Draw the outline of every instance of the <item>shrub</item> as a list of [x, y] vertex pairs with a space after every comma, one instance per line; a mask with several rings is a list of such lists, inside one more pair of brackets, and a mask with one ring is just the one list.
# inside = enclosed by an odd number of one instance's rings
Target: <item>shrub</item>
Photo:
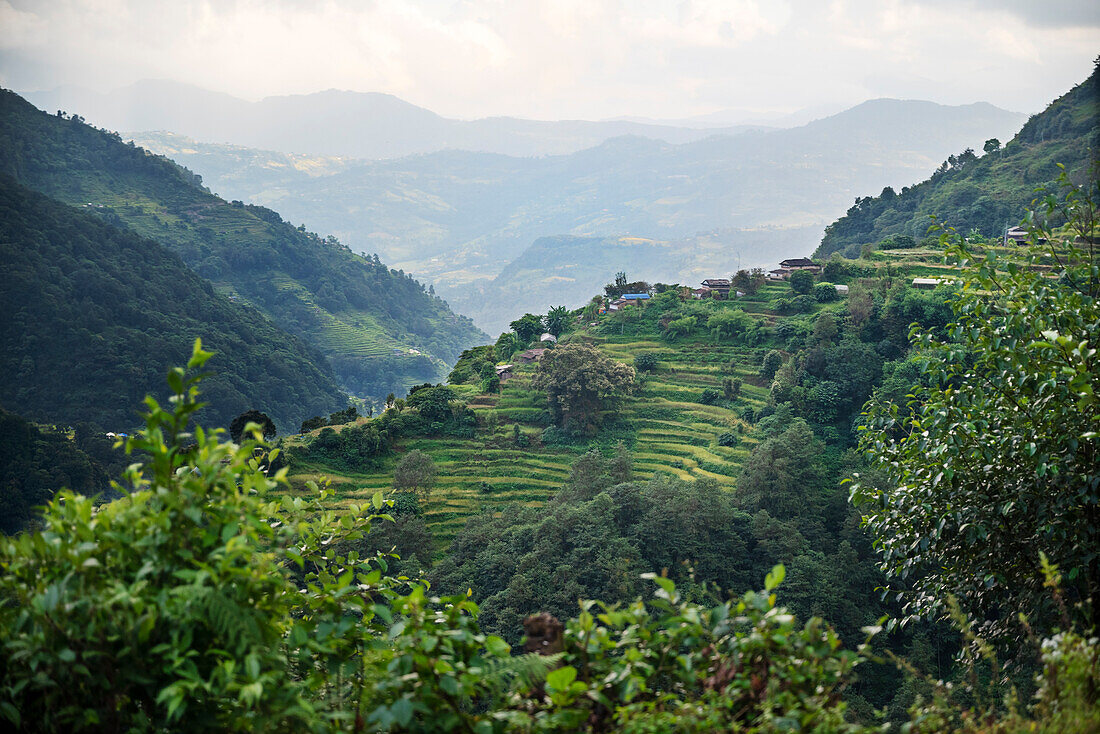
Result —
[[794, 298], [791, 305], [791, 310], [798, 313], [808, 313], [814, 310], [817, 303], [817, 300], [812, 295], [801, 295]]
[[[95, 510], [93, 500], [64, 490], [45, 510], [43, 531], [0, 540], [0, 651], [0, 716], [19, 729], [49, 731], [251, 731], [312, 729], [343, 710], [347, 700], [361, 700], [369, 684], [357, 654], [385, 629], [375, 623], [375, 604], [395, 596], [377, 561], [333, 553], [331, 541], [361, 538], [374, 516], [356, 505], [338, 517], [324, 502], [330, 493], [278, 502], [269, 493], [285, 481], [285, 469], [268, 478], [259, 435], [245, 436], [239, 446], [222, 440], [221, 432], [190, 428], [189, 421], [198, 407], [198, 376], [178, 367], [168, 375], [174, 393], [171, 410], [146, 397], [145, 428], [127, 440], [126, 449], [145, 458], [127, 469], [123, 484], [134, 491]], [[199, 370], [211, 355], [196, 344], [188, 369]], [[382, 508], [382, 494], [376, 494], [372, 509]]]
[[644, 353], [635, 357], [634, 364], [637, 371], [652, 371], [656, 369], [658, 362], [657, 355], [653, 353]]
[[832, 302], [838, 300], [839, 295], [833, 283], [823, 282], [816, 285], [813, 290], [813, 296], [818, 302], [823, 303]]
[[814, 286], [814, 278], [812, 273], [806, 270], [796, 270], [790, 274], [789, 281], [790, 287], [792, 292], [798, 294], [808, 294]]
[[731, 447], [736, 446], [740, 443], [741, 438], [736, 431], [725, 431], [717, 437], [717, 442], [719, 446]]
[[705, 388], [700, 396], [699, 401], [701, 404], [708, 405], [714, 405], [721, 397], [721, 392], [711, 388]]

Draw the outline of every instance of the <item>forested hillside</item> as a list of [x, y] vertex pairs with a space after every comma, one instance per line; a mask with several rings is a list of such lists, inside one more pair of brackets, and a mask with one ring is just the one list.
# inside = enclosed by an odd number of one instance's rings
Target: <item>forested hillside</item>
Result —
[[84, 420], [115, 431], [127, 431], [139, 422], [135, 409], [145, 394], [162, 395], [166, 371], [189, 354], [196, 336], [220, 354], [208, 383], [211, 406], [203, 411], [203, 421], [226, 427], [234, 416], [255, 407], [268, 413], [285, 432], [310, 415], [340, 408], [347, 402], [322, 354], [298, 338], [285, 334], [254, 308], [231, 302], [184, 265], [177, 255], [155, 242], [18, 185], [7, 176], [0, 176], [0, 268], [5, 276], [0, 303], [0, 404], [32, 419], [73, 425]]
[[0, 171], [17, 179], [22, 184], [69, 204], [84, 206], [107, 221], [127, 227], [170, 248], [218, 290], [255, 306], [283, 329], [303, 338], [326, 355], [342, 385], [357, 394], [375, 398], [426, 379], [439, 379], [462, 350], [485, 337], [468, 320], [458, 316], [405, 273], [390, 270], [377, 259], [356, 255], [332, 238], [323, 238], [288, 224], [271, 210], [225, 201], [203, 189], [199, 178], [169, 161], [123, 143], [117, 136], [88, 126], [78, 117], [68, 118], [44, 114], [11, 92], [0, 92]]
[[897, 234], [919, 240], [927, 234], [933, 216], [964, 233], [976, 229], [989, 238], [1002, 235], [1006, 228], [1019, 224], [1038, 187], [1052, 183], [1059, 175], [1061, 163], [1079, 184], [1093, 174], [1100, 154], [1100, 66], [1089, 78], [1053, 102], [1044, 112], [1031, 117], [1015, 137], [1004, 145], [992, 137], [981, 152], [968, 149], [947, 159], [927, 180], [898, 192], [887, 186], [879, 196], [859, 197], [845, 215], [827, 227], [816, 256], [824, 257], [838, 251], [855, 258], [861, 244], [876, 243]]
[[35, 508], [44, 505], [52, 499], [59, 488], [64, 487], [89, 496], [101, 493], [109, 488], [109, 477], [106, 471], [90, 457], [78, 448], [62, 433], [55, 431], [43, 431], [20, 416], [0, 408], [0, 533], [13, 534], [26, 528], [36, 515]]

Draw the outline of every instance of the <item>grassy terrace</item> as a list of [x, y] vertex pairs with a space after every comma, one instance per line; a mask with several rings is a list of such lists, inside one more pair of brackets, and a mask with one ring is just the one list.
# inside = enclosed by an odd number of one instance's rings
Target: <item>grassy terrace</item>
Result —
[[[512, 501], [536, 506], [547, 501], [568, 478], [571, 464], [594, 445], [609, 456], [618, 441], [623, 441], [633, 454], [636, 478], [647, 479], [662, 473], [687, 480], [712, 479], [734, 492], [738, 475], [758, 440], [741, 416], [746, 409], [759, 410], [767, 401], [769, 385], [758, 376], [765, 352], [782, 344], [774, 335], [764, 345], [748, 346], [736, 340], [719, 340], [704, 330], [672, 343], [663, 337], [653, 311], [646, 319], [637, 314], [605, 315], [595, 327], [585, 327], [567, 339], [589, 341], [616, 360], [632, 365], [642, 353], [657, 356], [657, 368], [640, 373], [634, 394], [622, 400], [617, 416], [608, 418], [596, 440], [566, 444], [543, 443], [540, 437], [549, 420], [544, 396], [530, 387], [535, 365], [516, 363], [514, 377], [503, 384], [500, 394], [481, 394], [474, 385], [456, 385], [454, 390], [479, 418], [474, 437], [409, 437], [399, 440], [396, 456], [390, 457], [380, 469], [354, 473], [333, 471], [326, 467], [304, 463], [293, 465], [292, 481], [297, 487], [324, 474], [331, 478], [340, 504], [363, 503], [377, 490], [391, 487], [394, 466], [401, 454], [414, 448], [430, 453], [439, 470], [439, 480], [426, 507], [427, 522], [441, 554], [469, 517]], [[873, 267], [875, 276], [903, 280], [921, 275], [948, 274], [937, 253], [922, 251], [889, 251], [862, 263]], [[791, 296], [787, 283], [767, 283], [758, 293], [721, 306], [739, 308], [772, 326], [786, 317], [771, 309], [775, 298]], [[721, 400], [721, 405], [704, 405], [700, 400], [706, 389], [722, 392], [725, 378], [740, 378], [741, 392], [733, 401]], [[738, 437], [735, 446], [719, 446], [719, 436], [731, 433]], [[804, 320], [814, 318], [812, 313], [790, 316]], [[816, 304], [813, 313], [827, 307]], [[516, 428], [523, 437], [517, 443]]]
[[[761, 350], [702, 341], [672, 345], [651, 337], [623, 335], [605, 336], [582, 331], [571, 338], [590, 340], [615, 359], [630, 364], [639, 353], [656, 352], [660, 360], [656, 371], [644, 374], [634, 395], [623, 400], [618, 417], [607, 421], [600, 436], [589, 443], [543, 445], [540, 437], [546, 421], [545, 397], [530, 387], [535, 365], [517, 365], [516, 376], [504, 384], [499, 395], [480, 394], [472, 385], [454, 386], [457, 393], [478, 415], [478, 428], [473, 438], [413, 437], [400, 440], [398, 453], [416, 448], [432, 455], [440, 476], [425, 512], [439, 552], [443, 551], [470, 516], [512, 502], [536, 505], [546, 502], [567, 479], [572, 463], [593, 445], [609, 454], [620, 439], [632, 450], [636, 477], [644, 480], [662, 473], [688, 480], [708, 477], [731, 489], [755, 441], [749, 434], [749, 426], [739, 418], [738, 408], [763, 406], [768, 389], [756, 383]], [[329, 476], [340, 506], [366, 502], [375, 491], [389, 489], [397, 457], [391, 457], [381, 469], [358, 472], [335, 471], [328, 467], [302, 462], [292, 466], [292, 483], [301, 491], [306, 480]], [[741, 377], [744, 386], [733, 409], [697, 402], [705, 388], [720, 389], [723, 377]], [[717, 445], [720, 433], [745, 431], [741, 444], [732, 448]], [[530, 445], [518, 446], [514, 434], [517, 426]], [[289, 444], [301, 443], [303, 437], [293, 437]]]

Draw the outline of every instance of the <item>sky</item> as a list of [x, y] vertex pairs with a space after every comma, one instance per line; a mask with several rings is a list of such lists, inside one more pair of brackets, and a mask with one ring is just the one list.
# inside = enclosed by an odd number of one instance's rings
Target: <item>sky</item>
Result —
[[446, 116], [466, 118], [506, 115], [542, 119], [602, 119], [619, 116], [677, 119], [717, 113], [733, 120], [775, 116], [807, 108], [843, 108], [876, 97], [924, 99], [951, 105], [985, 101], [1016, 111], [1034, 113], [1088, 75], [1100, 50], [1100, 2], [1093, 0], [68, 0], [0, 0], [0, 85], [23, 92], [74, 85], [104, 92], [145, 79], [170, 79], [249, 99], [334, 89], [390, 93]]

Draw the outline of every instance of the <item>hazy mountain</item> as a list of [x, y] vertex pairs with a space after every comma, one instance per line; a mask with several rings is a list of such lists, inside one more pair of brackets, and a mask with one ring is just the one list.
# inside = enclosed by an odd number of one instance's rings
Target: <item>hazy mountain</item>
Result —
[[583, 237], [564, 235], [540, 238], [524, 249], [492, 280], [471, 283], [453, 300], [491, 335], [507, 330], [509, 322], [524, 312], [545, 313], [551, 306], [564, 305], [573, 308], [583, 305], [620, 271], [626, 271], [630, 280], [698, 285], [704, 279], [710, 277], [728, 277], [738, 269], [765, 265], [778, 259], [805, 253], [814, 247], [820, 236], [820, 226], [717, 231], [672, 241], [655, 240], [641, 237]]
[[[784, 257], [810, 254], [825, 224], [845, 210], [859, 192], [912, 183], [949, 155], [997, 135], [1012, 134], [1025, 118], [985, 104], [952, 107], [916, 101], [876, 100], [798, 128], [719, 135], [677, 145], [635, 136], [610, 139], [598, 146], [567, 155], [532, 159], [463, 151], [447, 151], [392, 160], [367, 162], [291, 156], [195, 143], [162, 134], [136, 135], [139, 144], [167, 155], [204, 174], [208, 183], [224, 195], [274, 207], [290, 218], [334, 233], [356, 250], [377, 253], [405, 269], [430, 279], [458, 310], [474, 315], [485, 328], [495, 330], [482, 289], [537, 238], [560, 235], [603, 238], [630, 235], [660, 241], [684, 242], [701, 232], [817, 227], [815, 235], [799, 238], [772, 255], [759, 247], [742, 265], [767, 265]], [[735, 264], [735, 247], [731, 247], [726, 271]]]
[[743, 130], [735, 126], [707, 129], [618, 121], [544, 121], [499, 117], [467, 121], [446, 118], [388, 94], [330, 90], [304, 95], [276, 96], [253, 102], [175, 82], [147, 80], [103, 94], [75, 87], [63, 87], [50, 91], [28, 92], [23, 96], [44, 110], [79, 113], [91, 124], [115, 130], [167, 130], [207, 142], [224, 143], [302, 154], [381, 159], [449, 149], [457, 149], [525, 156], [564, 154], [591, 147], [615, 136], [635, 135], [677, 143], [701, 139], [717, 132], [732, 134]]
[[389, 269], [376, 258], [361, 258], [332, 237], [324, 238], [287, 224], [275, 211], [218, 198], [202, 188], [195, 174], [80, 121], [42, 113], [13, 93], [0, 90], [0, 173], [11, 175], [22, 184], [68, 204], [82, 205], [108, 222], [131, 229], [168, 247], [198, 274], [210, 280], [219, 291], [255, 306], [282, 328], [312, 344], [328, 358], [341, 383], [356, 394], [377, 397], [422, 381], [441, 379], [462, 350], [486, 338], [469, 320], [456, 316], [446, 304], [405, 273]]
[[999, 236], [1006, 226], [1015, 226], [1022, 219], [1039, 186], [1053, 185], [1064, 166], [1077, 183], [1094, 174], [1100, 154], [1100, 65], [1087, 80], [1053, 102], [1042, 113], [1033, 116], [1005, 146], [986, 153], [980, 145], [973, 146], [979, 152], [950, 157], [928, 179], [909, 188], [883, 190], [879, 196], [859, 197], [846, 214], [827, 228], [817, 254], [824, 256], [842, 250], [854, 256], [863, 243], [876, 243], [892, 235], [908, 235], [918, 240], [927, 233], [931, 215], [965, 233], [976, 228], [987, 236]]

